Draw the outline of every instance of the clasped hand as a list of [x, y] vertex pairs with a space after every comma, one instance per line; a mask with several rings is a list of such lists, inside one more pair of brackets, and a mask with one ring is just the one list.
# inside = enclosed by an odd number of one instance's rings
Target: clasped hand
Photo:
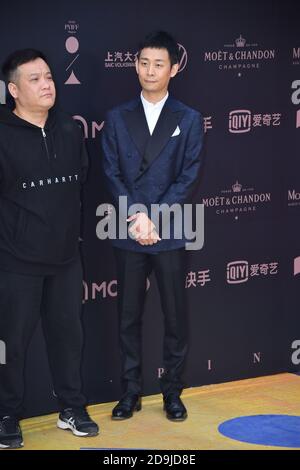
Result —
[[130, 224], [129, 231], [131, 235], [136, 241], [142, 245], [152, 245], [156, 243], [161, 240], [156, 230], [154, 223], [148, 217], [145, 213], [141, 212], [130, 216], [127, 220], [127, 222], [134, 222]]

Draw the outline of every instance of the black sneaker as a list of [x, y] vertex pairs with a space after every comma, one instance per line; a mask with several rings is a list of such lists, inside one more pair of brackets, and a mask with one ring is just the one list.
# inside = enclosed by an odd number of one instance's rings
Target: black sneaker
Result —
[[85, 408], [67, 408], [62, 411], [59, 415], [57, 423], [57, 427], [64, 430], [71, 430], [74, 435], [82, 437], [95, 436], [99, 434], [99, 430], [98, 426], [90, 417], [88, 413]]
[[9, 416], [5, 416], [0, 418], [0, 449], [11, 448], [19, 448], [23, 446], [23, 441], [21, 429], [18, 421], [15, 417]]

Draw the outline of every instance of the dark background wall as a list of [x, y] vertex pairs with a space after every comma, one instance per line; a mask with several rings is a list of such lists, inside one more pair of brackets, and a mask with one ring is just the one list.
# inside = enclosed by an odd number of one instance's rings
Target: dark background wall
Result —
[[[88, 182], [84, 191], [84, 215], [82, 248], [85, 271], [83, 320], [85, 332], [83, 371], [85, 390], [91, 403], [114, 400], [120, 395], [117, 330], [115, 265], [109, 243], [96, 238], [97, 206], [106, 201], [101, 172], [100, 129], [107, 109], [138, 94], [140, 90], [133, 65], [138, 41], [152, 29], [164, 29], [173, 33], [181, 46], [182, 58], [181, 71], [171, 85], [171, 92], [179, 99], [202, 112], [206, 126], [205, 161], [196, 201], [205, 203], [205, 245], [201, 251], [189, 254], [186, 285], [189, 301], [187, 315], [190, 331], [190, 346], [186, 375], [187, 386], [196, 386], [288, 371], [298, 371], [300, 362], [299, 277], [294, 270], [294, 261], [300, 254], [299, 230], [300, 202], [299, 154], [300, 116], [300, 71], [299, 2], [258, 0], [185, 0], [123, 0], [65, 0], [44, 4], [39, 1], [27, 0], [0, 4], [0, 61], [17, 48], [30, 47], [39, 48], [47, 54], [54, 70], [60, 106], [81, 121], [85, 128], [91, 164]], [[27, 356], [25, 415], [41, 414], [56, 409], [43, 338], [38, 328]], [[162, 366], [162, 317], [155, 278], [151, 278], [144, 320], [144, 393], [159, 393], [157, 377]], [[0, 81], [0, 99], [4, 102], [3, 87]]]

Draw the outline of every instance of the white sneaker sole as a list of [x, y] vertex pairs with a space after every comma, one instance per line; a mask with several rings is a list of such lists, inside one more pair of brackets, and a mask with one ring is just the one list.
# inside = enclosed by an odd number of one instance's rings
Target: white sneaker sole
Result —
[[58, 417], [57, 426], [58, 428], [64, 430], [71, 430], [74, 435], [80, 437], [94, 436], [98, 435], [98, 432], [92, 433], [87, 433], [81, 432], [75, 429], [73, 425], [64, 421], [63, 421], [59, 418]]
[[6, 449], [10, 448], [10, 449], [23, 447], [24, 445], [23, 441], [21, 442], [15, 443], [11, 445], [7, 445], [3, 444], [0, 443], [0, 449]]

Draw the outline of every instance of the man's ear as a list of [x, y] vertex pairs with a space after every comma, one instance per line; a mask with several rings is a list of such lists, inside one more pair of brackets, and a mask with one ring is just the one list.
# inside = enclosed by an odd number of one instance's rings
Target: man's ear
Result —
[[175, 64], [173, 64], [171, 68], [171, 77], [173, 78], [178, 72], [179, 68], [179, 64], [177, 63]]
[[138, 57], [135, 62], [136, 73], [138, 74]]
[[11, 82], [8, 84], [8, 88], [9, 92], [14, 99], [16, 99], [18, 96], [18, 89], [16, 85], [17, 84], [15, 84]]

